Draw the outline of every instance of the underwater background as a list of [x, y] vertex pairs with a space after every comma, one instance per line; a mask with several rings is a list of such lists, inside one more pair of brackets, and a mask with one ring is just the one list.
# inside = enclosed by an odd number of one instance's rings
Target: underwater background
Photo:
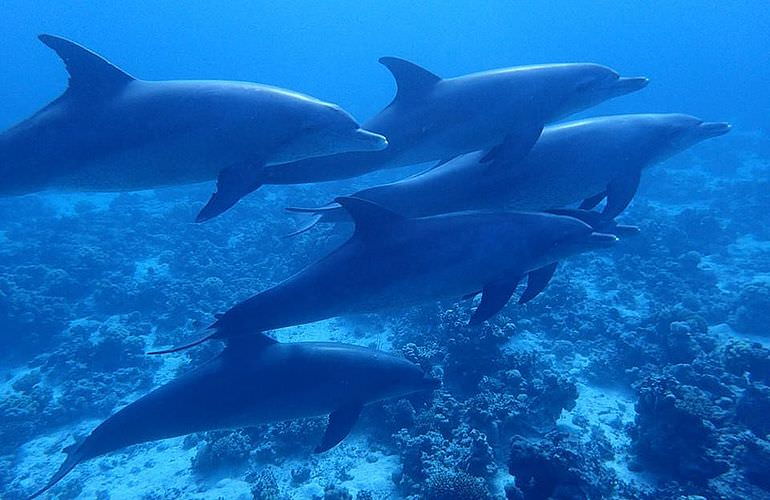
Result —
[[[368, 316], [339, 318], [276, 332], [280, 341], [331, 340], [378, 347], [443, 372], [444, 387], [435, 393], [370, 405], [349, 439], [323, 456], [310, 453], [325, 425], [325, 417], [225, 432], [210, 432], [135, 446], [83, 463], [49, 493], [51, 498], [308, 498], [679, 498], [694, 494], [709, 498], [770, 498], [770, 28], [770, 10], [765, 0], [647, 2], [570, 0], [547, 2], [280, 1], [3, 2], [0, 24], [0, 130], [8, 128], [60, 94], [67, 81], [61, 61], [34, 37], [49, 32], [82, 42], [140, 79], [209, 78], [254, 81], [297, 90], [343, 106], [362, 121], [390, 102], [395, 84], [376, 59], [387, 54], [410, 59], [444, 77], [522, 64], [588, 61], [609, 65], [624, 74], [649, 76], [649, 88], [590, 109], [584, 116], [639, 112], [679, 112], [733, 124], [731, 134], [704, 143], [644, 172], [639, 193], [620, 221], [640, 226], [641, 234], [607, 251], [568, 258], [545, 293], [525, 306], [510, 305], [481, 327], [467, 327], [469, 304], [447, 302]], [[42, 484], [62, 461], [61, 449], [127, 403], [215, 354], [217, 345], [161, 357], [146, 357], [146, 350], [191, 339], [219, 313], [327, 253], [349, 235], [349, 228], [322, 227], [292, 240], [282, 237], [301, 223], [283, 210], [287, 205], [312, 206], [379, 182], [406, 177], [419, 166], [330, 183], [261, 188], [222, 216], [202, 225], [191, 222], [212, 189], [210, 184], [119, 194], [41, 194], [0, 200], [0, 498], [23, 498]]]

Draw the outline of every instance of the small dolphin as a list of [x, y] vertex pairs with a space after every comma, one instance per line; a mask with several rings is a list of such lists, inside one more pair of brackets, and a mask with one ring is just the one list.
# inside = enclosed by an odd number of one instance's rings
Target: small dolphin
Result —
[[221, 81], [145, 81], [136, 79], [89, 50], [71, 41], [51, 35], [40, 35], [40, 40], [56, 52], [65, 63], [70, 76], [68, 89], [58, 98], [29, 118], [0, 134], [0, 195], [21, 195], [49, 189], [81, 191], [125, 191], [217, 180], [217, 191], [197, 217], [199, 221], [211, 218], [226, 210], [251, 190], [263, 167], [333, 153], [383, 149], [387, 144], [385, 137], [361, 129], [352, 117], [337, 106], [286, 90], [252, 83]]
[[455, 299], [484, 291], [481, 302], [471, 319], [473, 325], [491, 317], [506, 305], [523, 276], [529, 276], [525, 295], [529, 301], [545, 288], [559, 260], [574, 254], [613, 245], [618, 239], [615, 235], [596, 232], [590, 225], [576, 218], [550, 214], [511, 212], [465, 212], [422, 218], [406, 218], [371, 202], [355, 198], [338, 198], [337, 202], [347, 210], [355, 222], [355, 232], [349, 240], [325, 257], [282, 282], [236, 305], [222, 315], [208, 328], [214, 332], [190, 344], [154, 353], [172, 352], [196, 345], [213, 338], [223, 339], [317, 321], [342, 315], [369, 313], [444, 299]]
[[347, 153], [315, 158], [264, 169], [261, 183], [266, 184], [292, 184], [326, 181], [358, 176], [377, 170], [435, 161], [445, 161], [462, 154], [477, 150], [488, 149], [506, 140], [509, 146], [506, 152], [513, 161], [524, 157], [537, 139], [545, 124], [591, 107], [609, 99], [636, 91], [646, 86], [649, 79], [642, 77], [620, 77], [616, 71], [602, 65], [586, 63], [556, 64], [507, 68], [444, 79], [413, 63], [393, 57], [379, 59], [391, 72], [396, 80], [397, 92], [392, 102], [378, 114], [364, 123], [363, 127], [388, 137], [389, 147], [377, 152]]
[[[509, 144], [505, 143], [491, 150], [467, 154], [438, 167], [400, 181], [364, 189], [351, 196], [372, 201], [413, 218], [463, 210], [480, 209], [546, 210], [582, 202], [581, 208], [592, 209], [606, 196], [607, 203], [603, 211], [604, 216], [612, 220], [624, 210], [636, 192], [643, 169], [668, 158], [704, 140], [727, 133], [730, 128], [729, 124], [720, 122], [705, 122], [695, 117], [681, 114], [635, 114], [594, 118], [547, 127], [531, 151], [521, 163], [512, 162], [505, 151]], [[289, 208], [290, 211], [312, 214], [315, 219], [292, 234], [301, 233], [319, 222], [351, 221], [346, 210], [339, 205], [331, 204], [320, 208]]]
[[428, 375], [418, 366], [402, 358], [372, 349], [338, 343], [313, 342], [279, 343], [263, 334], [233, 340], [216, 358], [167, 384], [123, 408], [103, 422], [80, 443], [66, 448], [67, 459], [47, 484], [31, 496], [38, 496], [54, 486], [79, 463], [131, 445], [199, 432], [221, 429], [231, 429], [287, 420], [330, 414], [326, 433], [314, 452], [323, 452], [339, 444], [351, 431], [364, 405], [377, 401], [435, 389], [440, 385], [439, 380]]

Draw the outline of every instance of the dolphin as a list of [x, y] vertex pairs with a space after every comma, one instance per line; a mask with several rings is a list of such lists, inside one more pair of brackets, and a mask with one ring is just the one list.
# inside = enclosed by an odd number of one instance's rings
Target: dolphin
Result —
[[[421, 217], [443, 213], [476, 209], [503, 209], [540, 211], [581, 203], [581, 208], [592, 209], [607, 197], [603, 215], [611, 220], [624, 210], [636, 192], [643, 170], [676, 154], [704, 140], [728, 133], [731, 125], [721, 122], [705, 122], [698, 118], [682, 114], [632, 114], [593, 118], [547, 127], [529, 154], [520, 163], [512, 162], [505, 151], [509, 146], [506, 142], [488, 151], [473, 152], [417, 175], [395, 182], [372, 187], [356, 192], [352, 196], [374, 202], [411, 217]], [[336, 203], [317, 208], [291, 208], [287, 210], [313, 215], [313, 221], [291, 234], [301, 233], [319, 222], [351, 221], [347, 211]]]
[[539, 294], [546, 286], [556, 268], [556, 261], [574, 254], [613, 245], [618, 239], [615, 235], [597, 232], [588, 224], [574, 217], [540, 213], [502, 212], [464, 212], [421, 218], [408, 218], [365, 200], [354, 198], [337, 198], [337, 202], [347, 210], [355, 222], [355, 230], [350, 239], [328, 255], [282, 282], [236, 305], [218, 317], [204, 337], [186, 345], [152, 353], [158, 354], [176, 351], [197, 345], [209, 339], [226, 339], [236, 336], [308, 323], [342, 315], [370, 313], [443, 299], [455, 299], [483, 292], [481, 302], [470, 320], [470, 324], [477, 324], [491, 317], [506, 305], [523, 276], [528, 276], [524, 302]]
[[393, 57], [384, 57], [379, 60], [392, 73], [397, 85], [396, 95], [389, 105], [362, 125], [366, 129], [385, 135], [390, 143], [386, 149], [377, 151], [345, 153], [303, 160], [262, 170], [261, 184], [293, 184], [328, 181], [358, 176], [377, 170], [435, 161], [445, 161], [462, 154], [492, 147], [506, 139], [510, 147], [507, 151], [513, 161], [523, 157], [537, 140], [545, 124], [589, 108], [604, 101], [642, 89], [649, 81], [644, 77], [623, 77], [608, 67], [591, 63], [552, 64], [506, 68], [449, 78], [443, 78], [411, 62]]
[[125, 191], [217, 180], [216, 191], [198, 216], [199, 221], [210, 219], [229, 208], [250, 191], [265, 166], [342, 152], [384, 149], [388, 143], [383, 136], [362, 129], [351, 116], [337, 106], [291, 91], [252, 83], [225, 81], [143, 81], [135, 78], [89, 50], [71, 41], [51, 35], [40, 35], [40, 40], [60, 56], [69, 72], [69, 86], [61, 96], [27, 119], [0, 134], [0, 196], [11, 196], [32, 193], [50, 189], [76, 191]]
[[316, 342], [280, 343], [264, 335], [253, 335], [232, 340], [217, 357], [192, 371], [168, 383], [121, 409], [98, 426], [83, 441], [64, 449], [68, 457], [48, 483], [31, 497], [37, 497], [55, 485], [79, 463], [132, 445], [199, 432], [222, 429], [231, 429], [281, 421], [329, 414], [329, 422], [321, 442], [315, 449], [316, 453], [324, 452], [340, 443], [351, 431], [364, 405], [377, 401], [435, 389], [441, 381], [428, 375], [417, 365], [397, 356], [373, 349], [338, 343]]

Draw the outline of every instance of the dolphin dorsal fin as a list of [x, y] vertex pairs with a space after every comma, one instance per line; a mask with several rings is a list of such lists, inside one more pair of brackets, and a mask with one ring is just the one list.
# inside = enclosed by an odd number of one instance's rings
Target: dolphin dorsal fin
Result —
[[56, 52], [63, 61], [69, 74], [69, 84], [66, 94], [77, 96], [107, 96], [116, 93], [128, 83], [135, 80], [132, 76], [122, 70], [100, 56], [86, 48], [72, 41], [52, 35], [43, 34], [38, 37], [43, 43]]
[[396, 81], [397, 87], [397, 92], [393, 102], [409, 101], [421, 98], [429, 92], [442, 78], [429, 71], [415, 64], [400, 58], [392, 57], [382, 57], [378, 61], [389, 69]]
[[342, 206], [350, 215], [355, 224], [355, 231], [354, 236], [364, 237], [368, 237], [379, 234], [389, 226], [407, 219], [405, 217], [375, 203], [361, 198], [353, 197], [338, 197], [334, 201]]

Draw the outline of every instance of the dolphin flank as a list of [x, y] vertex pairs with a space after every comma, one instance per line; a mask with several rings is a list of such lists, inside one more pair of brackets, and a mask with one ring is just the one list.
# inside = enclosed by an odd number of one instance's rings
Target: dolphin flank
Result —
[[361, 129], [352, 117], [337, 106], [295, 92], [253, 83], [222, 81], [144, 81], [135, 78], [89, 50], [67, 39], [42, 34], [39, 39], [58, 54], [64, 62], [70, 77], [68, 88], [61, 96], [27, 119], [0, 134], [0, 196], [20, 195], [46, 190], [85, 191], [128, 191], [217, 180], [217, 190], [197, 217], [200, 222], [220, 214], [258, 186], [266, 166], [342, 152], [384, 149], [387, 144], [385, 137]]
[[34, 493], [31, 498], [37, 497], [55, 485], [79, 463], [131, 445], [199, 432], [221, 429], [231, 429], [267, 423], [330, 414], [327, 429], [315, 452], [323, 452], [335, 446], [349, 434], [365, 404], [437, 388], [440, 380], [429, 376], [418, 366], [402, 358], [372, 349], [337, 343], [314, 342], [280, 343], [265, 335], [254, 335], [232, 340], [220, 355], [190, 372], [168, 383], [121, 409], [98, 426], [81, 442], [64, 449], [68, 457], [44, 488]]
[[[490, 150], [470, 153], [418, 175], [395, 182], [372, 187], [356, 192], [352, 196], [374, 202], [411, 217], [421, 217], [450, 212], [478, 209], [548, 210], [582, 202], [582, 208], [592, 209], [607, 197], [607, 203], [603, 211], [605, 217], [612, 219], [622, 212], [634, 196], [643, 170], [704, 140], [727, 133], [731, 127], [726, 123], [702, 121], [698, 118], [681, 114], [633, 114], [593, 118], [547, 127], [528, 155], [520, 162], [511, 161], [506, 151], [509, 145], [505, 142]], [[347, 211], [336, 203], [316, 208], [289, 207], [289, 211], [311, 215], [313, 219], [292, 234], [304, 232], [317, 223], [351, 221]]]
[[545, 288], [559, 260], [578, 253], [613, 245], [618, 239], [615, 235], [598, 232], [613, 229], [595, 228], [576, 217], [541, 213], [503, 212], [464, 212], [421, 218], [406, 218], [371, 202], [356, 198], [338, 198], [337, 202], [347, 210], [356, 224], [355, 232], [349, 240], [325, 257], [282, 282], [236, 305], [220, 316], [210, 328], [213, 332], [191, 344], [153, 353], [171, 352], [195, 345], [212, 338], [226, 339], [236, 336], [313, 322], [342, 315], [368, 313], [445, 299], [456, 299], [482, 292], [482, 302], [471, 318], [472, 325], [486, 320], [503, 308], [515, 291], [518, 282], [528, 275], [527, 300], [531, 300]]

